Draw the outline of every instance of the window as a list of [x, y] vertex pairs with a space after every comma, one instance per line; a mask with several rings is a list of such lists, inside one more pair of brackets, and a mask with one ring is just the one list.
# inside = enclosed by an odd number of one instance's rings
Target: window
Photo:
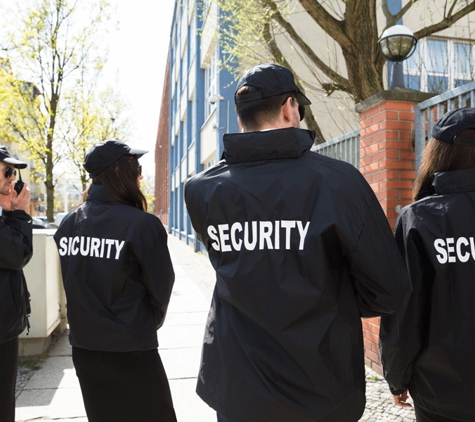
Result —
[[473, 45], [466, 43], [454, 43], [454, 56], [453, 60], [454, 64], [454, 77], [455, 87], [457, 87], [473, 80]]
[[421, 90], [420, 75], [420, 43], [417, 43], [415, 51], [407, 60], [403, 62], [404, 70], [404, 77], [405, 87], [416, 90]]
[[189, 47], [190, 55], [190, 61], [192, 61], [192, 59], [196, 54], [196, 34], [197, 32], [196, 27], [195, 18], [194, 16], [191, 23], [190, 34], [190, 41], [189, 39], [190, 45], [190, 49]]
[[217, 94], [217, 75], [218, 73], [216, 56], [213, 54], [210, 60], [209, 65], [205, 70], [205, 94], [204, 98], [205, 106], [205, 120], [209, 117], [216, 107], [216, 104], [210, 104], [208, 100], [209, 100], [210, 96]]
[[474, 49], [472, 43], [452, 40], [432, 39], [424, 39], [419, 41], [418, 45], [414, 54], [407, 60], [403, 62], [404, 70], [404, 75], [406, 87], [427, 92], [440, 93], [455, 88], [473, 80], [474, 78], [473, 59]]
[[204, 169], [205, 170], [215, 165], [216, 163], [216, 157], [211, 158], [208, 162], [203, 163]]
[[185, 45], [183, 49], [183, 55], [181, 61], [181, 77], [183, 81], [183, 85], [182, 86], [184, 90], [187, 86], [186, 82], [188, 79], [188, 55], [187, 42], [185, 42]]
[[427, 80], [427, 84], [426, 91], [437, 93], [441, 93], [448, 90], [448, 85], [449, 65], [447, 51], [447, 41], [435, 40], [428, 40], [426, 43], [426, 58]]

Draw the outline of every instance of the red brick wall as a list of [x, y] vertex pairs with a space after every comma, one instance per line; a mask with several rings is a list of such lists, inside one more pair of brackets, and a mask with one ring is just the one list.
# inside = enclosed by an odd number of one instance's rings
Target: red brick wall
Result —
[[157, 137], [155, 149], [155, 198], [154, 205], [155, 213], [161, 220], [164, 225], [168, 225], [169, 189], [169, 120], [170, 112], [169, 108], [170, 96], [170, 87], [169, 83], [170, 65], [168, 57], [164, 82]]
[[360, 170], [375, 192], [392, 228], [394, 228], [397, 216], [396, 207], [410, 204], [412, 195], [411, 189], [415, 176], [415, 156], [413, 144], [414, 122], [414, 108], [416, 103], [389, 101], [385, 101], [363, 112], [360, 116], [361, 137], [360, 164]]
[[[412, 194], [411, 190], [415, 175], [414, 128], [414, 112], [415, 106], [429, 95], [409, 90], [399, 90], [395, 89], [383, 92], [359, 104], [356, 108], [360, 115], [360, 170], [373, 189], [388, 219], [390, 225], [394, 230], [399, 207], [403, 207], [411, 202]], [[379, 350], [379, 318], [363, 319], [363, 333], [365, 352], [365, 364], [381, 375], [382, 371]]]
[[380, 358], [379, 349], [379, 336], [380, 318], [368, 318], [362, 320], [363, 328], [363, 337], [365, 353], [365, 364], [379, 374], [383, 375]]

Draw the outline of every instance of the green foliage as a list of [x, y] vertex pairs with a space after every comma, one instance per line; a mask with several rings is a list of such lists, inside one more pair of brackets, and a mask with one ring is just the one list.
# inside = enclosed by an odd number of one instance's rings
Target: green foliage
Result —
[[155, 201], [153, 185], [151, 178], [145, 177], [141, 180], [141, 184], [140, 186], [141, 190], [145, 197], [147, 202], [147, 212], [154, 214], [154, 201]]
[[111, 87], [99, 91], [97, 84], [99, 74], [95, 76], [81, 74], [81, 78], [77, 79], [74, 88], [66, 93], [64, 97], [65, 104], [64, 119], [67, 124], [62, 129], [62, 138], [67, 146], [67, 158], [80, 182], [82, 191], [86, 190], [88, 183], [89, 176], [82, 165], [88, 152], [95, 143], [114, 138], [125, 142], [131, 135], [131, 125], [126, 113], [129, 105]]
[[[223, 48], [225, 59], [222, 64], [232, 72], [237, 72], [236, 67], [240, 65], [246, 67], [251, 66], [260, 62], [275, 61], [266, 45], [264, 34], [271, 22], [272, 12], [262, 0], [218, 0], [218, 6], [222, 12], [220, 17], [221, 21], [220, 30], [220, 42]], [[283, 11], [289, 9], [283, 5]]]
[[43, 361], [45, 357], [45, 355], [36, 355], [32, 356], [25, 356], [19, 357], [18, 367], [25, 368], [35, 371], [40, 369]]
[[[6, 22], [6, 35], [1, 44], [2, 50], [8, 52], [8, 66], [1, 66], [5, 69], [0, 76], [0, 98], [3, 106], [0, 112], [0, 136], [4, 139], [17, 142], [40, 165], [36, 172], [43, 177], [47, 192], [47, 218], [53, 220], [55, 178], [53, 174], [54, 167], [62, 160], [70, 157], [69, 149], [74, 142], [63, 142], [65, 134], [70, 132], [75, 125], [70, 111], [80, 104], [71, 100], [76, 95], [70, 93], [77, 88], [77, 80], [91, 72], [99, 72], [102, 68], [107, 52], [98, 49], [98, 41], [103, 33], [108, 30], [110, 21], [110, 7], [107, 0], [22, 0], [17, 2], [13, 8], [0, 10], [2, 17]], [[74, 138], [69, 136], [68, 141]]]

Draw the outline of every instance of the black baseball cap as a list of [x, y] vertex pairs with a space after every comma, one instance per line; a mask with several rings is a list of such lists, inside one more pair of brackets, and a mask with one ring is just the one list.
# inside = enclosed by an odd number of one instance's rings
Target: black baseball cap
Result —
[[135, 156], [137, 159], [149, 151], [134, 149], [124, 143], [114, 139], [113, 140], [109, 140], [95, 144], [91, 150], [87, 154], [83, 165], [86, 170], [94, 177], [100, 174], [104, 170], [119, 159], [124, 155], [130, 155]]
[[[266, 98], [286, 93], [295, 92], [299, 105], [311, 105], [310, 100], [303, 94], [295, 83], [293, 73], [287, 68], [276, 64], [268, 63], [266, 64], [260, 64], [250, 69], [242, 76], [238, 82], [234, 98], [235, 104], [247, 102]], [[258, 92], [247, 94], [237, 95], [237, 93], [243, 86], [250, 86], [258, 90]]]
[[475, 147], [475, 136], [473, 139], [461, 138], [456, 135], [467, 129], [475, 129], [475, 108], [467, 107], [454, 109], [443, 115], [437, 122], [433, 128], [431, 136], [440, 141], [451, 144], [474, 145]]
[[23, 169], [27, 167], [27, 163], [18, 160], [12, 157], [5, 146], [0, 146], [0, 161], [13, 165], [14, 167], [19, 169]]

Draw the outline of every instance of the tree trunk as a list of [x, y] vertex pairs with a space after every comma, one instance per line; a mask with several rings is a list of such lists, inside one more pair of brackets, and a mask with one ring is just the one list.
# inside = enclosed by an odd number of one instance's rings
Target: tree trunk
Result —
[[377, 19], [376, 14], [376, 0], [356, 0], [347, 3], [344, 31], [350, 44], [341, 45], [350, 84], [351, 93], [356, 103], [372, 96], [384, 90], [382, 74], [384, 63], [379, 52], [377, 43], [378, 39], [378, 29], [376, 25]]
[[46, 161], [45, 165], [46, 175], [46, 179], [45, 183], [46, 189], [46, 201], [47, 207], [46, 212], [47, 220], [53, 223], [54, 219], [54, 194], [53, 171], [53, 154], [51, 149], [46, 154]]

